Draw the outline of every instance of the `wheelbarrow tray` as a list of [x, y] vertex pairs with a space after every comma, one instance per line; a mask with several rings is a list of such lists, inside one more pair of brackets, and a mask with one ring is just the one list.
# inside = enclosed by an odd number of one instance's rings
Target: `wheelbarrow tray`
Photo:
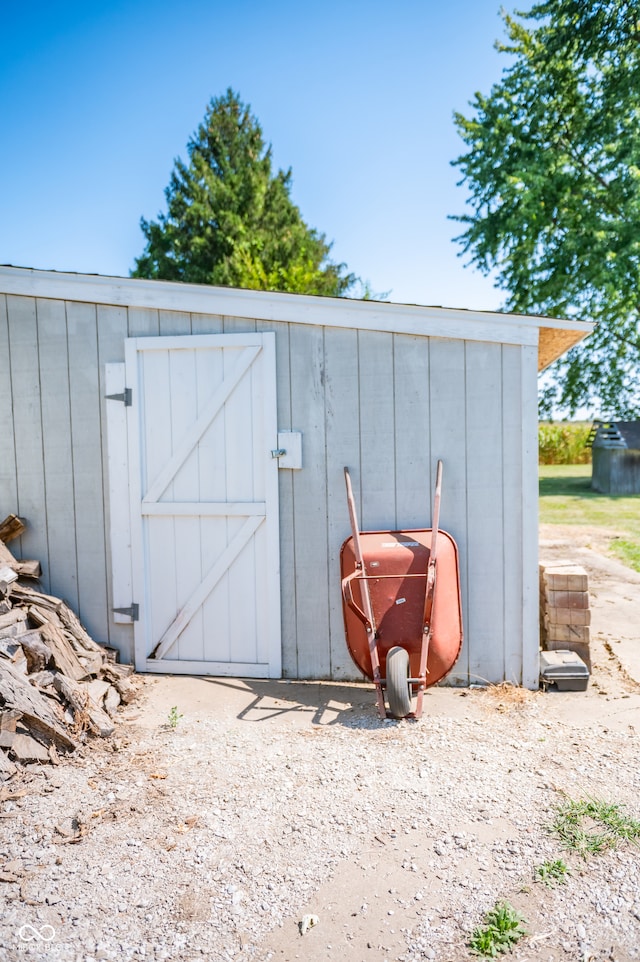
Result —
[[[405, 647], [409, 655], [410, 675], [417, 678], [420, 671], [426, 580], [431, 548], [432, 529], [361, 532], [359, 536], [371, 601], [377, 629], [377, 645], [382, 679], [386, 677], [386, 655], [395, 646]], [[463, 638], [457, 544], [448, 533], [439, 528], [437, 535], [437, 588], [435, 592], [431, 622], [431, 636], [428, 650], [426, 688], [436, 684], [450, 671], [459, 656]], [[371, 680], [373, 676], [368, 636], [365, 625], [345, 600], [343, 606], [346, 640], [351, 657], [361, 672]], [[342, 582], [356, 571], [356, 559], [352, 536], [343, 542], [340, 555]], [[354, 604], [362, 610], [361, 577], [350, 580]]]

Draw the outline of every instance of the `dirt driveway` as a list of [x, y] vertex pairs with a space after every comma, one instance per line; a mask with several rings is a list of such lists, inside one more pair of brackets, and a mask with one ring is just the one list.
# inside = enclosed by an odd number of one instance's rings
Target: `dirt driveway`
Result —
[[[640, 576], [594, 551], [587, 532], [543, 530], [541, 556], [579, 561], [589, 570], [593, 617], [593, 676], [587, 693], [515, 693], [437, 689], [429, 692], [422, 722], [378, 721], [371, 686], [253, 682], [179, 677], [143, 678], [141, 700], [125, 714], [116, 738], [55, 769], [34, 768], [0, 791], [0, 960], [215, 960], [388, 962], [460, 962], [471, 958], [467, 938], [498, 899], [508, 899], [525, 917], [528, 931], [511, 958], [541, 962], [640, 959], [640, 869], [637, 848], [630, 845], [587, 859], [565, 853], [547, 828], [560, 801], [595, 796], [623, 806], [640, 819], [638, 748], [640, 724]], [[571, 872], [565, 883], [548, 887], [535, 881], [535, 868], [563, 857]], [[167, 722], [174, 705], [175, 728]]]

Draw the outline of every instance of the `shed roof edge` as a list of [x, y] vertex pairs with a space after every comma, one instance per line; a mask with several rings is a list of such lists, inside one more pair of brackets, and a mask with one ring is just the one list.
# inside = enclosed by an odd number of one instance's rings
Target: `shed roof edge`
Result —
[[587, 322], [547, 318], [540, 316], [478, 311], [456, 308], [434, 307], [365, 300], [250, 290], [164, 281], [57, 272], [0, 265], [0, 293], [122, 306], [222, 315], [255, 319], [383, 331], [416, 335], [530, 345], [537, 345], [539, 328], [552, 328], [575, 331], [579, 338], [590, 333], [594, 325]]

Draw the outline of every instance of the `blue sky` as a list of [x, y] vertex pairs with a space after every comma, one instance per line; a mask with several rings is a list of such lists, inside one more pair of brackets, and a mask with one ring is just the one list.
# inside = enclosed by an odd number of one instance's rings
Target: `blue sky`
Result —
[[0, 264], [127, 276], [144, 245], [139, 218], [153, 219], [164, 206], [164, 192], [176, 156], [186, 157], [186, 142], [202, 119], [209, 100], [231, 87], [250, 105], [273, 149], [275, 164], [293, 171], [293, 197], [308, 224], [334, 240], [333, 257], [395, 301], [484, 309], [497, 309], [503, 298], [490, 281], [466, 266], [452, 240], [461, 227], [447, 217], [463, 211], [465, 195], [449, 162], [463, 150], [452, 120], [453, 110], [465, 111], [476, 89], [487, 93], [505, 65], [492, 43], [504, 34], [497, 0], [395, 0], [330, 0], [320, 3], [199, 0], [125, 0], [2, 4], [3, 48], [0, 66], [2, 145], [0, 152]]

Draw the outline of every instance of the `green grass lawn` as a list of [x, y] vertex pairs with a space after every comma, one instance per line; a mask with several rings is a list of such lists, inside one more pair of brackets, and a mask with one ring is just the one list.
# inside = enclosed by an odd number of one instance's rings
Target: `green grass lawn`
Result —
[[640, 495], [628, 496], [614, 496], [597, 493], [591, 489], [591, 464], [573, 465], [539, 465], [540, 519], [542, 523], [586, 526], [595, 529], [605, 529], [612, 533], [611, 550], [621, 561], [640, 572]]

